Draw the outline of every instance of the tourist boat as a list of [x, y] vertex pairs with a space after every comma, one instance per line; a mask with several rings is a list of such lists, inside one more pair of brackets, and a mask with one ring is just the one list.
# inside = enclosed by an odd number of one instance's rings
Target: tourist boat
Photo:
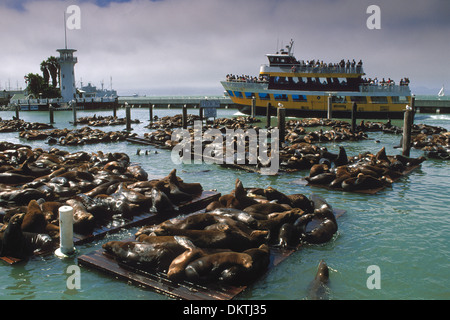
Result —
[[398, 85], [390, 80], [366, 79], [361, 61], [346, 61], [342, 60], [338, 63], [325, 63], [317, 61], [298, 61], [293, 54], [293, 40], [285, 48], [274, 54], [267, 54], [269, 64], [261, 65], [259, 77], [239, 76], [227, 75], [227, 79], [221, 82], [227, 94], [234, 103], [239, 105], [239, 110], [246, 114], [251, 114], [252, 103], [255, 105], [255, 115], [263, 115], [267, 113], [267, 107], [270, 106], [271, 113], [275, 114], [278, 107], [284, 107], [288, 116], [311, 117], [327, 117], [329, 101], [333, 118], [351, 118], [353, 106], [356, 102], [357, 119], [372, 119], [403, 118], [405, 107], [411, 103], [411, 92], [409, 86], [409, 78], [402, 79]]

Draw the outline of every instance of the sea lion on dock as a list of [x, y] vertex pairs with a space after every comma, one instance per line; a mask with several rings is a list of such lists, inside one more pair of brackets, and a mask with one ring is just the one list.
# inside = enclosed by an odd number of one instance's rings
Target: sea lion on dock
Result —
[[152, 207], [151, 207], [150, 211], [154, 213], [170, 213], [168, 214], [174, 213], [177, 209], [178, 208], [174, 205], [166, 194], [158, 188], [154, 187], [151, 191], [150, 195], [152, 203]]
[[291, 223], [284, 223], [281, 227], [279, 231], [276, 246], [283, 248], [290, 248], [294, 247], [298, 245], [300, 240], [300, 233], [296, 227]]
[[21, 259], [26, 259], [36, 250], [49, 248], [52, 244], [52, 239], [47, 234], [24, 232], [21, 229], [21, 225], [25, 214], [15, 214], [9, 221], [2, 236], [0, 252], [0, 256], [10, 256]]
[[268, 266], [270, 262], [270, 251], [269, 247], [265, 243], [257, 248], [252, 248], [244, 251], [243, 253], [248, 254], [252, 259], [252, 264], [250, 268], [246, 268], [240, 265], [234, 265], [222, 271], [220, 275], [219, 280], [234, 285], [244, 285], [254, 281], [266, 271]]
[[312, 300], [321, 300], [328, 299], [328, 289], [327, 285], [329, 280], [329, 269], [327, 265], [324, 260], [319, 261], [318, 269], [316, 275], [314, 279], [311, 283], [309, 287], [308, 294], [308, 298]]
[[176, 169], [173, 169], [169, 174], [167, 178], [168, 178], [170, 182], [175, 184], [180, 190], [180, 191], [193, 195], [200, 194], [203, 190], [201, 183], [187, 183], [185, 182], [180, 178], [176, 176]]
[[251, 205], [256, 204], [259, 202], [253, 198], [248, 196], [246, 191], [245, 190], [241, 181], [237, 178], [235, 183], [234, 196], [235, 196], [239, 203], [239, 208], [237, 209], [243, 209]]
[[269, 203], [260, 203], [254, 204], [243, 209], [243, 211], [248, 213], [251, 214], [260, 214], [267, 215], [276, 212], [282, 212], [287, 211], [292, 209], [291, 205], [268, 202]]
[[343, 165], [347, 165], [348, 163], [348, 158], [344, 147], [340, 146], [339, 149], [338, 157], [334, 160], [334, 164], [338, 167]]
[[73, 199], [66, 200], [66, 204], [73, 208], [73, 225], [74, 231], [82, 233], [87, 233], [91, 232], [95, 225], [95, 219], [93, 215], [87, 211], [85, 207], [80, 200]]
[[185, 269], [186, 278], [193, 281], [201, 280], [203, 278], [212, 279], [216, 279], [224, 269], [228, 268], [232, 266], [237, 265], [247, 270], [251, 268], [252, 264], [252, 260], [251, 256], [246, 253], [234, 252], [223, 252], [207, 255], [195, 260], [187, 265]]
[[36, 200], [31, 200], [27, 206], [27, 210], [24, 216], [21, 225], [22, 232], [41, 233], [45, 233], [46, 229], [47, 221], [44, 214], [41, 209], [41, 208]]
[[109, 241], [102, 246], [105, 251], [111, 254], [119, 261], [130, 265], [139, 267], [148, 270], [164, 271], [168, 269], [172, 261], [178, 256], [186, 250], [186, 248], [179, 244], [170, 242], [158, 243], [151, 243], [132, 241]]
[[[301, 232], [300, 238], [302, 241], [313, 244], [320, 244], [325, 243], [332, 239], [338, 228], [337, 222], [332, 210], [331, 206], [319, 197], [313, 195], [313, 200], [315, 207], [314, 213], [302, 215], [300, 218], [295, 221], [294, 226]], [[310, 231], [307, 231], [307, 226], [312, 220], [317, 220], [320, 224]]]

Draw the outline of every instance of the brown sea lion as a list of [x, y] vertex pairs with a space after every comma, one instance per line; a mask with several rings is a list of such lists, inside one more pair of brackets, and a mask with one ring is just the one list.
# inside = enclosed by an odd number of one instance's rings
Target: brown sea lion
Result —
[[254, 213], [263, 214], [267, 215], [276, 212], [282, 212], [287, 211], [292, 209], [291, 205], [275, 203], [267, 202], [269, 203], [260, 203], [254, 204], [243, 209], [243, 211], [251, 214]]
[[234, 193], [234, 195], [239, 202], [239, 208], [237, 209], [243, 209], [251, 205], [256, 204], [259, 202], [253, 198], [248, 196], [247, 193], [244, 188], [242, 182], [238, 179], [236, 179]]
[[84, 234], [91, 232], [95, 225], [95, 219], [93, 215], [87, 211], [85, 207], [82, 202], [75, 199], [69, 199], [65, 203], [73, 208], [73, 225], [74, 231], [79, 232]]
[[292, 207], [295, 208], [299, 208], [306, 212], [311, 212], [313, 209], [313, 205], [311, 202], [305, 195], [301, 194], [289, 194], [291, 195], [287, 195], [291, 202]]
[[46, 229], [47, 221], [44, 214], [41, 209], [41, 208], [36, 200], [31, 200], [27, 206], [27, 210], [24, 216], [22, 221], [21, 226], [22, 231], [26, 232], [37, 233], [45, 233]]
[[213, 279], [217, 278], [223, 270], [232, 266], [237, 265], [247, 270], [251, 268], [252, 264], [252, 260], [251, 256], [245, 253], [235, 252], [222, 252], [218, 253], [207, 255], [193, 261], [186, 266], [185, 270], [186, 278], [192, 281], [197, 281], [203, 279], [201, 278]]
[[248, 254], [252, 259], [252, 264], [250, 268], [246, 268], [240, 265], [234, 265], [222, 271], [220, 275], [219, 280], [234, 285], [244, 285], [254, 281], [265, 272], [270, 262], [270, 251], [269, 247], [265, 243], [257, 248], [252, 248], [244, 251], [243, 253]]
[[21, 259], [27, 259], [35, 250], [51, 248], [52, 240], [47, 234], [24, 232], [21, 229], [21, 225], [25, 214], [16, 214], [10, 219], [6, 228], [2, 235], [0, 251], [0, 256], [10, 256]]

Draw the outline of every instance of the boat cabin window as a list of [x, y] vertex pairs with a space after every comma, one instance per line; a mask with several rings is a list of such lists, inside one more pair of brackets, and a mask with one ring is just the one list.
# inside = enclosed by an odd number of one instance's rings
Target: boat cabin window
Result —
[[254, 93], [250, 92], [245, 92], [245, 96], [247, 99], [251, 99], [256, 95]]
[[292, 94], [292, 100], [295, 101], [307, 101], [307, 99], [306, 95], [298, 95], [294, 94], [293, 96]]
[[352, 102], [361, 103], [367, 103], [367, 99], [366, 96], [351, 96], [350, 99]]
[[392, 96], [391, 99], [392, 99], [392, 103], [394, 103], [405, 104], [409, 102], [408, 99], [408, 97], [404, 96]]
[[228, 95], [232, 97], [234, 96], [233, 91], [231, 90], [227, 90]]
[[278, 101], [288, 101], [288, 98], [286, 94], [274, 94], [274, 99]]
[[387, 97], [385, 96], [372, 96], [371, 99], [372, 103], [388, 103]]
[[234, 93], [235, 97], [239, 98], [243, 98], [242, 92], [236, 91], [234, 91]]
[[332, 103], [346, 103], [346, 96], [332, 96]]
[[266, 93], [259, 93], [259, 96], [260, 100], [270, 100], [270, 94]]

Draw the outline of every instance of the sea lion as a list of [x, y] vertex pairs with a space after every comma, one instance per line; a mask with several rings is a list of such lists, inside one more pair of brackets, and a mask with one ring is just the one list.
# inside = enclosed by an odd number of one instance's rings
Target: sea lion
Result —
[[21, 225], [22, 232], [41, 233], [45, 233], [46, 229], [47, 221], [44, 214], [41, 209], [41, 208], [36, 200], [31, 200], [27, 206], [27, 210], [24, 216]]
[[222, 216], [229, 217], [237, 221], [239, 221], [251, 227], [255, 227], [257, 226], [257, 222], [255, 218], [251, 215], [244, 211], [238, 209], [230, 208], [218, 208], [209, 212], [214, 215], [218, 215]]
[[268, 188], [264, 189], [264, 195], [266, 199], [270, 201], [275, 200], [280, 204], [286, 204], [290, 206], [292, 206], [292, 204], [288, 196], [272, 187], [269, 186]]
[[279, 232], [277, 241], [276, 246], [283, 248], [295, 247], [299, 243], [300, 239], [300, 233], [296, 227], [291, 223], [284, 223], [281, 227]]
[[234, 196], [235, 196], [239, 203], [240, 208], [237, 209], [243, 209], [251, 205], [256, 204], [259, 202], [253, 198], [248, 196], [246, 191], [245, 190], [241, 181], [237, 178], [235, 183]]
[[268, 202], [269, 203], [259, 203], [246, 207], [243, 211], [248, 213], [251, 214], [256, 213], [266, 215], [270, 214], [274, 212], [282, 212], [287, 211], [292, 209], [291, 205]]
[[152, 230], [157, 235], [165, 235], [182, 236], [188, 238], [195, 245], [202, 248], [228, 248], [232, 250], [241, 251], [245, 250], [253, 246], [255, 242], [260, 241], [261, 234], [256, 233], [249, 236], [237, 231], [230, 226], [226, 225], [220, 230], [197, 230], [179, 229], [175, 227], [167, 225], [168, 226], [161, 226]]
[[301, 194], [291, 194], [286, 196], [291, 200], [291, 204], [294, 209], [295, 208], [299, 208], [306, 212], [311, 212], [313, 209], [313, 205], [312, 203], [305, 195]]
[[175, 184], [180, 190], [181, 191], [189, 194], [194, 195], [202, 193], [203, 189], [202, 185], [199, 183], [187, 183], [183, 181], [183, 180], [176, 176], [176, 169], [173, 169], [168, 176], [170, 182]]
[[314, 279], [311, 283], [309, 287], [308, 294], [308, 298], [312, 300], [323, 300], [328, 299], [328, 289], [327, 285], [329, 280], [329, 269], [327, 265], [324, 260], [319, 261], [318, 269], [316, 275]]
[[[300, 237], [301, 241], [313, 244], [320, 244], [328, 242], [334, 235], [337, 232], [338, 228], [337, 222], [332, 210], [331, 206], [318, 196], [312, 195], [312, 198], [315, 205], [314, 213], [302, 215], [301, 217], [294, 222], [294, 226], [298, 229], [301, 234]], [[307, 232], [307, 225], [314, 220], [319, 221], [319, 225]]]
[[151, 195], [152, 205], [150, 211], [154, 213], [170, 213], [168, 214], [174, 213], [177, 209], [171, 201], [167, 195], [158, 188], [154, 187], [151, 191]]
[[197, 281], [203, 278], [212, 279], [216, 279], [224, 269], [228, 268], [234, 265], [237, 265], [247, 270], [251, 268], [252, 264], [252, 260], [251, 256], [246, 253], [234, 252], [223, 252], [207, 255], [197, 259], [187, 265], [185, 269], [186, 278], [192, 281]]
[[49, 248], [52, 244], [52, 240], [49, 235], [43, 234], [26, 232], [22, 232], [21, 225], [25, 214], [15, 214], [9, 221], [2, 238], [0, 251], [0, 256], [10, 256], [21, 259], [26, 259], [36, 250]]
[[189, 240], [185, 238], [181, 237], [175, 236], [177, 242], [187, 249], [173, 260], [170, 265], [168, 269], [167, 276], [170, 280], [175, 281], [179, 281], [185, 278], [185, 269], [188, 264], [197, 259], [205, 255], [206, 255], [205, 250], [201, 249], [197, 247]]
[[102, 246], [105, 251], [111, 254], [119, 261], [130, 265], [139, 267], [148, 270], [164, 271], [167, 270], [171, 262], [179, 255], [187, 249], [177, 243], [168, 242], [160, 243], [149, 243], [133, 241], [109, 241]]
[[87, 211], [82, 202], [75, 199], [69, 199], [65, 203], [73, 208], [73, 225], [74, 231], [82, 233], [88, 233], [92, 231], [95, 225], [95, 219], [93, 215]]
[[257, 248], [252, 248], [244, 251], [243, 253], [248, 254], [252, 259], [252, 264], [250, 268], [245, 268], [240, 265], [234, 265], [222, 271], [220, 275], [219, 280], [234, 285], [244, 285], [254, 281], [266, 270], [270, 262], [270, 251], [269, 247], [265, 243]]
[[340, 146], [338, 156], [334, 161], [335, 166], [338, 167], [343, 165], [347, 165], [348, 163], [348, 158], [344, 147]]

